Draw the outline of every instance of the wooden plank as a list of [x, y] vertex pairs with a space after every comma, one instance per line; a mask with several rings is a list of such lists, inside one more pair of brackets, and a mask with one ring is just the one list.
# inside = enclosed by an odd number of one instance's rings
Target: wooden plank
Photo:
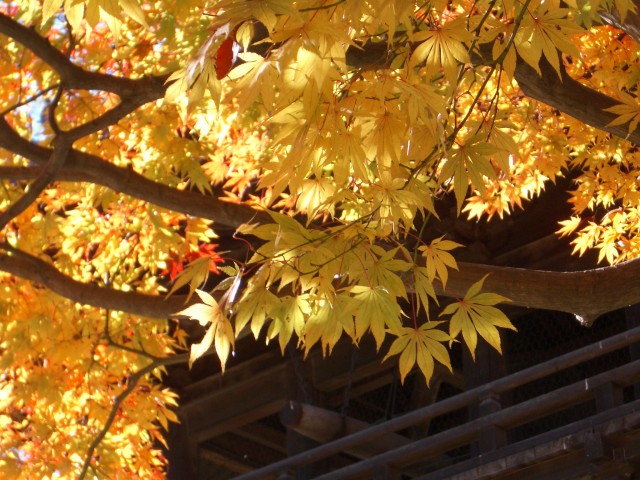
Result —
[[269, 368], [274, 367], [283, 362], [282, 356], [279, 350], [275, 349], [271, 349], [236, 365], [228, 367], [224, 375], [220, 372], [211, 375], [189, 385], [182, 389], [181, 396], [188, 401], [221, 389], [253, 377]]

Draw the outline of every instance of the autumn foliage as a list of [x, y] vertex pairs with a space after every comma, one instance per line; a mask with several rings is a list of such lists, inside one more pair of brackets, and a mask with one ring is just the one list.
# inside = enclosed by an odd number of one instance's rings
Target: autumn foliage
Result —
[[[472, 1], [346, 0], [156, 0], [24, 0], [0, 3], [0, 291], [0, 478], [162, 478], [166, 462], [159, 449], [168, 421], [175, 421], [176, 396], [160, 383], [164, 367], [216, 354], [223, 369], [238, 337], [250, 334], [285, 347], [292, 342], [306, 353], [318, 347], [327, 355], [342, 337], [356, 343], [371, 334], [385, 356], [397, 360], [402, 380], [416, 366], [429, 381], [436, 361], [450, 368], [449, 346], [462, 341], [473, 354], [480, 340], [500, 350], [500, 329], [515, 327], [495, 305], [510, 300], [519, 305], [564, 309], [588, 319], [617, 305], [546, 303], [545, 293], [515, 289], [511, 271], [457, 263], [455, 253], [464, 247], [434, 229], [449, 201], [455, 214], [473, 219], [506, 218], [562, 176], [572, 178], [571, 215], [558, 225], [558, 235], [569, 236], [577, 254], [595, 250], [602, 265], [635, 265], [640, 252], [640, 151], [638, 85], [640, 81], [635, 8], [631, 1], [487, 0]], [[197, 322], [203, 338], [191, 342], [181, 326]]]

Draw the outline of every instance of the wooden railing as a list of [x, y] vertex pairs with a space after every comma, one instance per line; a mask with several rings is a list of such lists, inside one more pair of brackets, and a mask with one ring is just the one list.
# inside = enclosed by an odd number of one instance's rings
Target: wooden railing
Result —
[[[484, 385], [357, 432], [237, 477], [237, 480], [265, 479], [279, 476], [286, 478], [301, 466], [328, 459], [376, 439], [455, 411], [475, 407], [482, 415], [463, 424], [409, 443], [331, 472], [316, 478], [322, 480], [356, 478], [399, 478], [400, 471], [406, 476], [425, 480], [448, 479], [473, 469], [477, 474], [464, 478], [480, 478], [491, 473], [522, 462], [522, 453], [557, 439], [570, 437], [576, 441], [597, 442], [601, 440], [599, 428], [617, 421], [620, 428], [629, 428], [629, 424], [619, 421], [631, 418], [631, 426], [637, 419], [640, 430], [640, 398], [630, 399], [625, 404], [622, 393], [623, 389], [640, 382], [640, 360], [634, 360], [585, 379], [507, 407], [501, 407], [500, 399], [513, 390], [566, 369], [580, 365], [640, 342], [640, 326], [595, 343], [501, 378]], [[595, 402], [595, 413], [582, 420], [557, 427], [537, 436], [508, 443], [509, 433], [525, 424], [585, 402]], [[478, 455], [434, 471], [422, 472], [416, 466], [430, 458], [435, 458], [458, 447], [472, 447]], [[549, 455], [558, 455], [547, 448]]]

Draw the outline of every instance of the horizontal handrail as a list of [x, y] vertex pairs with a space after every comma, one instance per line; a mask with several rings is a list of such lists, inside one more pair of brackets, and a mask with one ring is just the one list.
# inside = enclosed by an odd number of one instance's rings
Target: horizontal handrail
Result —
[[263, 479], [286, 471], [291, 468], [314, 462], [342, 452], [355, 445], [366, 442], [392, 432], [406, 428], [440, 415], [465, 407], [492, 393], [501, 393], [619, 349], [629, 345], [640, 340], [640, 326], [570, 352], [464, 392], [437, 403], [424, 407], [355, 433], [295, 455], [253, 471], [236, 477], [236, 480], [246, 480]]
[[560, 407], [575, 403], [585, 391], [593, 393], [593, 389], [610, 382], [617, 383], [633, 383], [640, 379], [640, 363], [628, 363], [592, 377], [555, 390], [452, 428], [445, 431], [388, 451], [334, 471], [329, 474], [320, 476], [315, 480], [331, 480], [346, 479], [356, 475], [368, 472], [383, 465], [392, 464], [396, 466], [407, 465], [427, 456], [445, 452], [475, 440], [479, 432], [485, 428], [497, 425], [517, 426], [556, 411]]
[[414, 478], [414, 480], [448, 480], [455, 475], [468, 471], [483, 465], [502, 460], [517, 453], [529, 450], [546, 442], [551, 438], [556, 441], [578, 433], [587, 431], [591, 433], [604, 430], [605, 426], [610, 427], [612, 422], [631, 416], [631, 421], [637, 424], [640, 413], [640, 398], [615, 408], [606, 410], [589, 417], [511, 444], [503, 448], [489, 452], [420, 476]]

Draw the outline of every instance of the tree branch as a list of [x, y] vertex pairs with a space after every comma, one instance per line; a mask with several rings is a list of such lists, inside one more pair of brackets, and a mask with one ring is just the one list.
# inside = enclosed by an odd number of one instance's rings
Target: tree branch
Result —
[[52, 151], [50, 158], [46, 166], [29, 186], [26, 192], [4, 212], [0, 216], [0, 230], [2, 230], [7, 224], [30, 206], [54, 178], [58, 172], [62, 167], [68, 156], [70, 149], [71, 142], [63, 137], [56, 147]]
[[459, 271], [450, 269], [446, 290], [435, 288], [439, 295], [461, 297], [474, 282], [489, 274], [484, 284], [484, 290], [502, 295], [510, 299], [513, 305], [531, 308], [554, 310], [572, 313], [586, 326], [590, 326], [597, 317], [605, 313], [640, 302], [640, 258], [619, 264], [590, 270], [567, 272], [544, 271], [458, 262]]
[[58, 83], [43, 89], [23, 100], [11, 106], [0, 112], [0, 117], [3, 117], [15, 110], [32, 102], [45, 95], [52, 90], [58, 89], [62, 86]]
[[[518, 56], [516, 64], [515, 78], [525, 95], [555, 108], [563, 113], [575, 118], [590, 126], [628, 140], [636, 144], [640, 144], [640, 128], [629, 134], [627, 125], [621, 125], [609, 126], [610, 122], [618, 117], [614, 114], [604, 110], [621, 103], [617, 100], [594, 90], [569, 77], [562, 67], [562, 78], [560, 78], [545, 58], [541, 59], [540, 66], [542, 77]], [[388, 48], [387, 43], [369, 43], [360, 48], [351, 47], [347, 50], [346, 57], [347, 64], [356, 68], [384, 68], [389, 65]], [[484, 45], [482, 49], [483, 58], [477, 54], [472, 60], [484, 64], [490, 63], [491, 53], [491, 45]]]
[[[106, 186], [117, 192], [122, 193], [173, 211], [210, 220], [222, 225], [236, 228], [243, 223], [252, 222], [270, 222], [270, 217], [264, 212], [255, 210], [246, 205], [221, 201], [217, 198], [190, 191], [179, 190], [157, 182], [152, 181], [130, 169], [116, 166], [96, 156], [71, 149], [68, 159], [60, 173], [62, 178], [84, 181]], [[24, 157], [37, 165], [45, 165], [51, 154], [51, 149], [37, 145], [26, 140], [14, 131], [4, 118], [0, 117], [0, 147]], [[10, 169], [13, 175], [17, 174], [15, 169]]]
[[166, 88], [164, 84], [168, 76], [154, 77], [143, 77], [139, 79], [131, 79], [94, 72], [86, 71], [73, 63], [61, 52], [52, 45], [34, 29], [22, 25], [4, 14], [0, 14], [0, 33], [12, 38], [23, 45], [53, 69], [59, 76], [64, 87], [68, 89], [97, 90], [112, 92], [123, 98], [133, 98], [139, 96], [148, 101], [162, 97]]
[[164, 91], [157, 90], [150, 95], [142, 95], [131, 97], [121, 98], [121, 102], [116, 106], [94, 119], [66, 131], [67, 136], [74, 141], [80, 139], [116, 123], [123, 118], [134, 111], [141, 106], [148, 102], [163, 97]]
[[628, 124], [611, 126], [608, 124], [619, 117], [613, 113], [605, 110], [622, 102], [598, 92], [584, 85], [570, 77], [562, 66], [561, 68], [562, 78], [560, 78], [547, 60], [543, 57], [539, 64], [542, 74], [541, 78], [534, 69], [519, 58], [516, 65], [515, 78], [525, 95], [553, 107], [566, 114], [586, 124], [630, 141], [636, 144], [640, 144], [640, 128], [628, 134]]
[[640, 1], [634, 0], [633, 3], [635, 7], [636, 11], [628, 11], [623, 23], [618, 12], [614, 8], [610, 11], [603, 11], [599, 12], [599, 15], [603, 21], [605, 23], [615, 27], [623, 31], [636, 41], [638, 43], [640, 43]]
[[[562, 272], [534, 270], [459, 262], [459, 271], [450, 270], [446, 290], [435, 288], [439, 295], [450, 297], [461, 297], [472, 284], [484, 276], [489, 275], [484, 284], [485, 290], [500, 294], [510, 299], [513, 305], [531, 308], [554, 310], [572, 313], [585, 325], [590, 325], [599, 315], [640, 302], [640, 258], [617, 265], [582, 271]], [[171, 297], [167, 299], [157, 296], [116, 290], [78, 282], [61, 273], [51, 265], [24, 252], [10, 249], [9, 253], [0, 254], [0, 270], [44, 285], [59, 295], [79, 303], [107, 309], [122, 311], [147, 317], [166, 318], [185, 307], [184, 297]]]
[[146, 317], [161, 318], [167, 318], [184, 307], [186, 299], [183, 297], [173, 296], [166, 299], [160, 296], [131, 292], [125, 292], [105, 287], [79, 282], [59, 272], [56, 268], [44, 261], [24, 252], [5, 246], [0, 247], [9, 251], [5, 253], [0, 253], [0, 270], [24, 279], [42, 284], [60, 296], [84, 305], [125, 312]]
[[189, 358], [189, 354], [180, 354], [154, 360], [148, 365], [142, 368], [128, 378], [127, 386], [114, 400], [111, 409], [103, 427], [88, 447], [80, 474], [78, 479], [83, 480], [86, 476], [91, 465], [91, 460], [96, 449], [105, 437], [116, 418], [118, 412], [123, 402], [133, 391], [141, 379], [152, 372], [159, 367], [179, 364], [187, 362]]
[[191, 191], [175, 189], [161, 183], [152, 181], [130, 169], [122, 168], [106, 162], [98, 157], [73, 150], [68, 167], [70, 172], [76, 172], [86, 174], [86, 181], [106, 186], [116, 191], [151, 203], [170, 210], [197, 217], [210, 220], [222, 225], [236, 228], [244, 223], [251, 222], [265, 223], [271, 221], [271, 217], [263, 211], [255, 210], [246, 205], [226, 202], [214, 197]]

